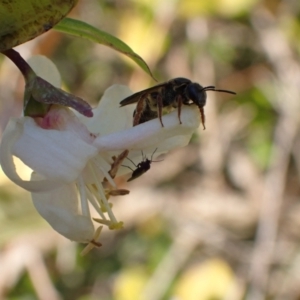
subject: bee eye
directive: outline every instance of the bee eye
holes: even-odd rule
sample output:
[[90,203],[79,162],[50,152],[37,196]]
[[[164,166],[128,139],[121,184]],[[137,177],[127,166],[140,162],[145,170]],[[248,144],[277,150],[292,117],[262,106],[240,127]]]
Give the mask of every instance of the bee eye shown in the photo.
[[202,107],[205,105],[206,101],[206,93],[202,86],[196,83],[192,83],[188,85],[186,89],[186,93],[189,99],[191,99],[197,106]]

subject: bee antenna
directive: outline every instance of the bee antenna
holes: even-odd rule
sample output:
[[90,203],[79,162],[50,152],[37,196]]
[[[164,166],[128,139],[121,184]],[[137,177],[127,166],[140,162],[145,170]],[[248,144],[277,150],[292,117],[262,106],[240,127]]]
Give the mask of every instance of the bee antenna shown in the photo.
[[236,93],[232,91],[219,89],[213,90],[216,92],[220,92],[232,94],[236,95]]
[[202,91],[212,90],[215,90],[215,86],[206,86],[208,87],[204,87],[203,86]]
[[220,89],[215,89],[215,87],[213,86],[208,86],[202,89],[205,91],[209,91],[222,92],[226,93],[233,94],[235,95],[236,93],[232,91]]

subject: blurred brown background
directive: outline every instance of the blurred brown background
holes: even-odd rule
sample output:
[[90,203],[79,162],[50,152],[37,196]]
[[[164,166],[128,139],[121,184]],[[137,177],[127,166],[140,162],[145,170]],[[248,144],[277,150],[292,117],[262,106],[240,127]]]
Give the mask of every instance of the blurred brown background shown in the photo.
[[[1,173],[0,204],[0,299],[11,299],[152,300],[231,300],[300,299],[300,200],[300,138],[299,131],[300,109],[300,2],[296,0],[221,0],[199,1],[193,0],[85,1],[81,0],[69,17],[80,19],[116,36],[126,43],[148,63],[156,78],[161,82],[177,77],[186,77],[204,86],[213,85],[220,89],[234,90],[238,96],[210,92],[205,110],[207,119],[205,132],[200,126],[189,146],[167,154],[162,162],[153,163],[150,171],[130,184],[120,181],[118,186],[132,190],[129,196],[114,199],[115,212],[119,219],[125,221],[125,228],[117,232],[104,231],[102,248],[94,250],[85,257],[78,255],[84,246],[72,243],[57,235],[36,212],[31,203],[29,194],[11,183]],[[62,75],[64,88],[95,105],[107,87],[113,84],[126,84],[135,92],[154,85],[154,81],[130,60],[108,48],[77,38],[50,31],[42,36],[16,48],[26,58],[36,54],[46,55],[54,61]],[[0,56],[1,131],[10,117],[20,115],[24,83],[14,64]]]

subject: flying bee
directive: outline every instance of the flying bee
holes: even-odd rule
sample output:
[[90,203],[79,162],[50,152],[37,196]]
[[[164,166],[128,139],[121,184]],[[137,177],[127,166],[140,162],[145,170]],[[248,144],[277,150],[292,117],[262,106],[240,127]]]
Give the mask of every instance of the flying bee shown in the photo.
[[199,83],[194,83],[190,80],[185,78],[176,78],[136,93],[126,98],[120,102],[120,107],[130,104],[138,102],[133,116],[133,126],[146,122],[155,118],[159,118],[162,127],[164,126],[162,120],[162,115],[171,111],[176,107],[178,110],[178,118],[181,125],[181,109],[182,105],[190,105],[194,104],[197,105],[200,111],[201,119],[204,130],[205,128],[205,120],[204,107],[206,103],[206,97],[207,99],[206,91],[222,92],[232,94],[236,94],[235,92],[227,90],[217,89],[213,86],[202,87]]
[[139,177],[145,173],[150,169],[152,161],[153,162],[160,162],[158,161],[153,161],[152,159],[154,154],[157,150],[157,147],[152,154],[150,160],[145,156],[144,155],[142,151],[142,161],[136,165],[132,160],[127,157],[127,158],[136,168],[134,171],[131,167],[123,165],[123,167],[126,167],[132,170],[133,171],[131,177],[126,181],[128,182],[133,180]]

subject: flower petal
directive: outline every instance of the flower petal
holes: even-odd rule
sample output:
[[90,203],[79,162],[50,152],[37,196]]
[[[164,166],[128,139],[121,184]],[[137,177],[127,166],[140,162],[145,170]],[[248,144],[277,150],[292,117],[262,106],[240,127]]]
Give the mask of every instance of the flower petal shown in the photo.
[[164,127],[162,127],[158,119],[152,120],[131,128],[103,136],[98,136],[93,143],[100,151],[104,151],[128,149],[130,150],[135,149],[140,149],[140,150],[157,145],[169,138],[177,136],[186,136],[190,137],[193,132],[199,127],[200,121],[200,117],[198,108],[194,106],[195,107],[183,106],[181,113],[181,118],[182,124],[179,123],[177,110],[162,117]]
[[66,182],[71,182],[75,180],[91,158],[97,154],[97,149],[93,146],[80,139],[75,132],[70,131],[46,130],[39,127],[31,117],[25,117],[16,121],[16,126],[18,129],[22,133],[13,146],[13,154],[20,158],[23,162],[36,172],[45,176],[46,178]]
[[102,135],[106,135],[117,131],[132,127],[132,121],[133,117],[134,105],[120,108],[120,101],[127,97],[131,95],[132,93],[128,87],[121,85],[114,85],[106,90],[98,105],[98,107],[93,110],[94,118],[82,118],[82,122],[87,126],[90,131],[96,134]]
[[[94,235],[94,226],[90,217],[82,215],[79,209],[78,197],[75,183],[67,184],[59,188],[49,192],[37,193],[32,193],[33,204],[41,216],[59,233],[72,241],[83,242],[88,242],[92,240]],[[35,180],[42,177],[34,173],[31,178]]]
[[29,58],[27,62],[38,76],[46,80],[54,86],[56,87],[60,87],[61,85],[61,77],[59,72],[56,66],[51,60],[44,56],[40,55],[37,55],[30,58]]
[[69,131],[77,135],[81,139],[87,143],[91,144],[95,137],[79,119],[76,115],[71,109],[64,107],[60,105],[52,105],[51,108],[43,118],[35,118],[36,123],[43,129],[55,129],[61,131]]
[[185,146],[189,143],[193,133],[194,133],[194,131],[189,134],[182,135],[178,135],[173,137],[171,137],[153,146],[156,148],[158,148],[158,154],[161,152],[167,152],[171,150],[176,148],[180,148]]
[[47,191],[58,187],[62,184],[58,181],[50,180],[28,181],[24,180],[17,174],[15,166],[13,160],[12,152],[12,148],[17,140],[18,140],[22,132],[17,125],[17,119],[11,119],[8,124],[3,134],[1,143],[0,148],[0,162],[3,170],[7,177],[15,183],[25,189],[31,191],[39,192],[40,191]]

